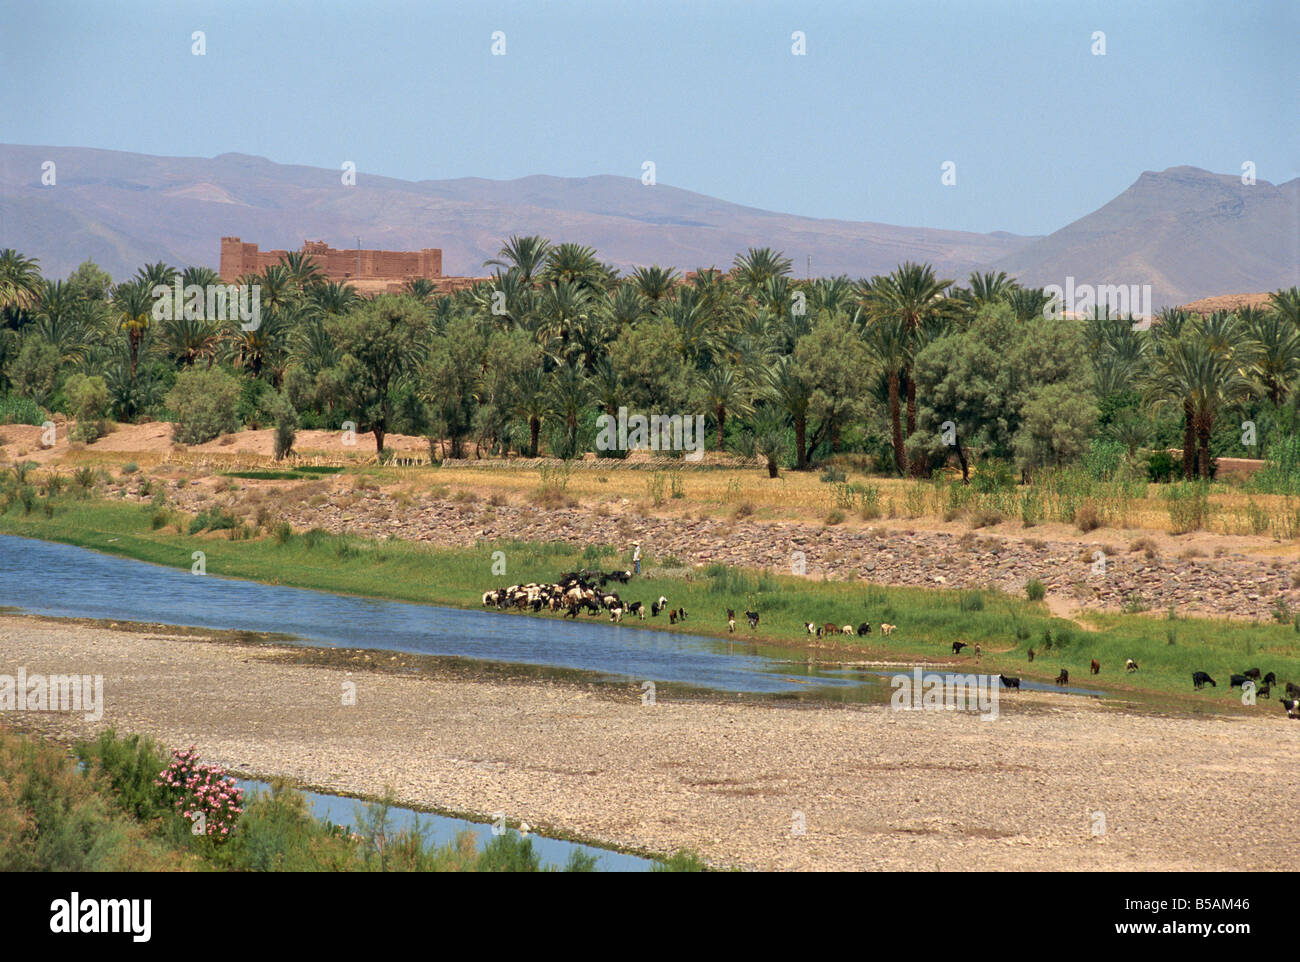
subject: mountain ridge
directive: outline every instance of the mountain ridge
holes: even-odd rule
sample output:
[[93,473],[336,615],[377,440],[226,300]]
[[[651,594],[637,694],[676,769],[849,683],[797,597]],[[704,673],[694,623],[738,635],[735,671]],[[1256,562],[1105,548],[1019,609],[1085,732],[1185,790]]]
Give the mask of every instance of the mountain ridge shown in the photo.
[[[1155,306],[1245,290],[1257,291],[1300,283],[1300,177],[1278,186],[1263,180],[1248,188],[1237,178],[1185,165],[1141,173],[1130,187],[1102,207],[1046,236],[1025,236],[1002,230],[984,233],[793,215],[742,205],[666,184],[645,187],[639,179],[606,174],[569,178],[541,173],[507,180],[471,177],[411,181],[357,172],[357,187],[344,187],[340,171],[275,161],[256,155],[230,151],[213,157],[165,157],[96,148],[0,145],[0,243],[38,258],[47,276],[64,276],[88,257],[119,278],[148,261],[217,266],[221,236],[238,236],[266,248],[299,249],[304,240],[323,240],[334,246],[397,249],[442,248],[447,275],[477,275],[509,235],[540,233],[556,242],[571,241],[592,245],[602,259],[624,270],[655,263],[684,270],[730,265],[735,255],[755,246],[783,250],[803,277],[811,253],[813,274],[864,277],[888,272],[904,260],[928,261],[941,276],[964,280],[973,269],[1003,269],[1029,285],[1061,284],[1069,274],[1086,283],[1152,284]],[[41,162],[56,161],[56,186],[41,187]]]

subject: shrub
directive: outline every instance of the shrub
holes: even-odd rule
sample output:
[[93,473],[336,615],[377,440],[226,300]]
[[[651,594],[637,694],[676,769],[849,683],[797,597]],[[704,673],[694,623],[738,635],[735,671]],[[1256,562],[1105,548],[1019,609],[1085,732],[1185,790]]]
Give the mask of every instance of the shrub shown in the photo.
[[237,430],[239,424],[235,413],[241,392],[239,382],[221,369],[214,368],[206,370],[189,369],[179,374],[173,388],[166,396],[166,406],[174,412],[176,419],[173,429],[173,439],[186,445],[201,444],[212,440],[223,434]]
[[1121,612],[1125,614],[1136,614],[1148,610],[1148,606],[1142,596],[1137,592],[1130,592],[1126,596],[1124,601],[1121,606]]
[[827,465],[820,477],[820,481],[824,483],[844,483],[847,479],[846,473],[841,469],[833,465]]
[[1167,505],[1170,518],[1172,534],[1181,534],[1204,528],[1209,513],[1208,496],[1208,487],[1205,483],[1195,482],[1187,484],[1172,485],[1166,495]]
[[695,851],[681,849],[665,860],[656,861],[651,872],[702,872],[707,871],[707,866]]
[[1088,500],[1081,503],[1075,514],[1075,523],[1080,531],[1086,533],[1101,527],[1103,523],[1097,507],[1094,502]]
[[828,526],[838,525],[845,520],[845,516],[843,512],[838,509],[833,509],[827,516],[824,523]]
[[73,482],[81,489],[83,496],[88,495],[95,486],[97,480],[95,470],[88,466],[83,466],[76,469],[73,474]]
[[483,872],[535,872],[540,870],[540,856],[533,848],[532,840],[524,838],[514,831],[508,831],[496,836],[487,844],[478,861],[477,870]]
[[1035,578],[1027,582],[1025,587],[1028,600],[1033,601],[1042,601],[1045,596],[1046,589],[1042,582]]
[[147,736],[131,735],[119,738],[113,728],[102,732],[94,741],[79,741],[72,750],[87,769],[104,777],[113,796],[125,812],[140,821],[147,822],[170,815],[173,809],[167,789],[158,783],[158,777],[167,765],[167,754]]
[[1021,516],[1023,527],[1032,527],[1041,522],[1043,515],[1042,505],[1037,494],[1031,490],[1023,493],[1021,499]]
[[200,829],[195,834],[206,835],[217,840],[228,838],[242,811],[243,790],[219,766],[200,763],[197,751],[192,747],[184,751],[174,751],[171,763],[158,776],[156,784],[169,790],[176,812]]
[[289,402],[281,394],[272,405],[275,422],[273,457],[278,461],[289,455],[292,451],[299,422],[297,412]]
[[970,481],[970,487],[981,495],[1010,489],[1015,486],[1015,481],[1011,467],[1006,461],[992,460],[980,464]]
[[39,426],[43,424],[46,419],[44,412],[41,407],[29,398],[11,395],[0,397],[0,424],[21,424]]
[[103,377],[77,373],[70,376],[64,384],[64,392],[69,402],[76,425],[70,435],[73,440],[89,444],[97,440],[106,433],[105,418],[109,409],[110,399],[108,388]]
[[1155,483],[1166,483],[1171,481],[1180,467],[1168,451],[1160,450],[1152,453],[1149,457],[1147,463],[1147,475],[1150,482]]
[[232,515],[214,507],[203,511],[191,521],[188,534],[193,535],[208,530],[214,531],[236,529],[239,525],[239,521]]

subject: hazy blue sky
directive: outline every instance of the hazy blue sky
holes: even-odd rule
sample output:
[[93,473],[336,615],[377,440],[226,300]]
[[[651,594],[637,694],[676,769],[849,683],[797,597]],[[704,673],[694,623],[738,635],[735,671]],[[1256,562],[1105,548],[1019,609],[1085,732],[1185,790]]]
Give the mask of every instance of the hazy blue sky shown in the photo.
[[[852,3],[662,2],[241,2],[110,3],[0,0],[0,55],[7,90],[0,100],[0,141],[195,156],[233,151],[326,168],[353,160],[361,171],[412,179],[610,174],[640,177],[642,161],[654,160],[660,182],[759,207],[813,216],[962,229],[1047,233],[1105,203],[1147,170],[1187,164],[1231,174],[1253,160],[1260,179],[1279,183],[1300,175],[1300,2],[1242,2],[927,0]],[[940,166],[949,159],[957,164],[957,186],[940,185]],[[206,56],[190,53],[194,30],[206,31]],[[491,33],[506,33],[506,56],[491,55]],[[1092,33],[1105,31],[1106,56],[1092,55]],[[806,56],[790,52],[795,30],[806,33]]]

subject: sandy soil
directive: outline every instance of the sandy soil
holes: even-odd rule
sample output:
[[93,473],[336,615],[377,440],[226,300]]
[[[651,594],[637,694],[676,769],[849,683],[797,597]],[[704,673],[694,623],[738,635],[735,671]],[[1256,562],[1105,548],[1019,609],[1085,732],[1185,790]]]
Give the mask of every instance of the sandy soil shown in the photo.
[[[173,449],[172,426],[169,422],[150,422],[141,424],[123,424],[84,450],[91,456],[102,454],[128,454],[163,458]],[[62,462],[73,450],[68,435],[69,423],[60,415],[55,418],[56,443],[47,449],[41,446],[42,428],[29,425],[0,425],[0,443],[11,458],[21,457],[42,464]],[[340,431],[299,430],[295,442],[295,449],[304,454],[320,454],[335,457],[356,457],[361,461],[373,459],[375,452],[373,434],[356,433],[356,444],[344,446]],[[274,455],[274,432],[271,428],[256,431],[244,430],[223,436],[207,443],[183,448],[185,452],[219,455],[253,455],[269,459]],[[417,453],[427,458],[429,442],[423,437],[388,434],[384,445],[396,451]]]
[[[19,723],[64,738],[108,726],[152,734],[174,747],[195,744],[206,758],[260,776],[283,775],[327,790],[374,795],[388,786],[406,803],[488,815],[495,812],[586,838],[662,852],[690,846],[718,864],[764,869],[1018,869],[1225,870],[1274,869],[1284,853],[1300,851],[1295,799],[1300,788],[1300,726],[1278,712],[1230,718],[1175,717],[1118,710],[1089,699],[1044,693],[1004,697],[996,722],[954,712],[896,712],[885,706],[820,707],[682,700],[662,693],[654,706],[643,706],[638,689],[438,672],[399,675],[333,654],[329,665],[302,665],[293,649],[6,615],[0,616],[0,671],[99,673],[106,679],[105,715],[98,723],[65,714],[24,713]],[[356,683],[356,705],[341,705],[344,681]],[[803,813],[807,834],[793,833],[795,811]],[[370,665],[397,659],[372,652]],[[1092,834],[1101,812],[1105,834]]]

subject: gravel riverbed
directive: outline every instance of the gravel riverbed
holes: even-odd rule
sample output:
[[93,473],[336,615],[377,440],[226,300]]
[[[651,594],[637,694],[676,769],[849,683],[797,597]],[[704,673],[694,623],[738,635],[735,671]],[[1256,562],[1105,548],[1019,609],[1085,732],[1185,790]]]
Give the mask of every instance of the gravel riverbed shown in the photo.
[[[818,706],[660,696],[648,707],[634,686],[599,686],[563,680],[513,679],[459,670],[398,673],[378,667],[397,656],[333,654],[309,665],[300,649],[192,632],[107,626],[0,614],[0,673],[91,673],[105,677],[104,715],[95,722],[70,713],[19,713],[13,719],[26,728],[63,738],[87,736],[105,727],[151,734],[172,747],[197,746],[204,758],[259,777],[282,776],[329,791],[377,796],[389,787],[402,803],[491,816],[495,812],[589,840],[659,852],[691,847],[717,865],[766,870],[967,870],[971,869],[1272,870],[1286,853],[1300,850],[1300,823],[1294,807],[1300,784],[1300,725],[1270,711],[1250,716],[1200,717],[1122,710],[1090,698],[1045,693],[1004,696],[996,722],[961,712],[895,711],[880,705]],[[356,684],[356,705],[343,705],[344,682]]]

